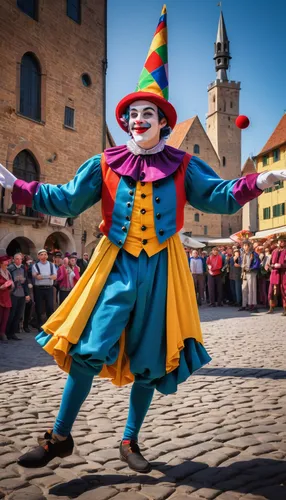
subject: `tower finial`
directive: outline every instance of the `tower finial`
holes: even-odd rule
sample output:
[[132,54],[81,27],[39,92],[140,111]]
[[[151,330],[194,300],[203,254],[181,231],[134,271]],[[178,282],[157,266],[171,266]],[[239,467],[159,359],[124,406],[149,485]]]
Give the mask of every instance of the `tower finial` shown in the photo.
[[214,58],[215,62],[215,67],[217,74],[217,79],[219,80],[228,81],[227,72],[226,70],[229,68],[229,62],[231,58],[230,54],[229,49],[230,42],[229,42],[226,30],[223,14],[221,6],[221,2],[218,4],[221,8],[219,21],[216,41],[214,45],[215,47],[215,54]]

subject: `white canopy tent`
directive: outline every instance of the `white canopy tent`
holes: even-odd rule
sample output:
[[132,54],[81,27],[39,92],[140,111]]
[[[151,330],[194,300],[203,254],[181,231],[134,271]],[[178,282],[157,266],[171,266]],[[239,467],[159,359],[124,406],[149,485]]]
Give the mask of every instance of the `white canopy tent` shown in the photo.
[[193,238],[187,236],[182,233],[179,233],[180,238],[183,245],[187,247],[195,249],[200,248],[204,248],[205,246],[205,244]]
[[254,236],[250,237],[250,240],[253,240],[261,238],[266,238],[272,235],[279,234],[286,234],[286,226],[282,226],[280,227],[256,232]]

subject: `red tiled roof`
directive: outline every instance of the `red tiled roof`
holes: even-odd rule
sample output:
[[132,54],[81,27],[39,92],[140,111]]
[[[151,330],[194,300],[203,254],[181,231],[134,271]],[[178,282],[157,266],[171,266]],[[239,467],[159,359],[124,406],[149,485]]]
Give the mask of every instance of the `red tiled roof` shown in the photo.
[[263,148],[260,152],[259,155],[277,147],[282,144],[286,142],[286,112],[282,117],[280,121],[272,134]]
[[168,140],[167,139],[166,144],[176,148],[180,148],[184,140],[194,121],[197,117],[196,116],[194,117],[186,120],[176,125]]
[[243,167],[242,168],[242,175],[246,175],[248,174],[255,173],[256,171],[255,165],[252,159],[249,157],[246,161]]

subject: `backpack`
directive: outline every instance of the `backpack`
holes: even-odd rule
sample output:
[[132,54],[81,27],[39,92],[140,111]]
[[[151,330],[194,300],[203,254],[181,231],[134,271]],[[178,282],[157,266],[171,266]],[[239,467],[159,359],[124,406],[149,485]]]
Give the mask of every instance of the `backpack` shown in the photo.
[[[50,268],[50,273],[52,276],[53,272],[53,266],[51,262],[49,260]],[[37,262],[35,265],[35,266],[39,275],[40,273],[41,275],[40,270]]]

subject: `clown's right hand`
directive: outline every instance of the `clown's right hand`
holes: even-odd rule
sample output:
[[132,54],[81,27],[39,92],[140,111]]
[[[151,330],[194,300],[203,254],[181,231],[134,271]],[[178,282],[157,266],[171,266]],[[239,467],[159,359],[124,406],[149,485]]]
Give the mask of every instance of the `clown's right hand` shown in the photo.
[[0,165],[0,185],[4,188],[12,189],[17,178],[1,164]]

